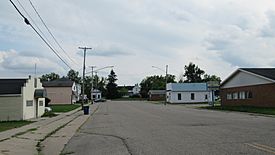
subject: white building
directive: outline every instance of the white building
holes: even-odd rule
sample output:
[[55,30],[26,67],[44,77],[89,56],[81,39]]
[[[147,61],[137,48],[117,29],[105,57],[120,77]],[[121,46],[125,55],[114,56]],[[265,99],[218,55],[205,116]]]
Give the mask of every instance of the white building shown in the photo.
[[91,94],[92,98],[94,101],[99,100],[103,99],[102,98],[102,94],[100,90],[94,89]]
[[20,120],[24,120],[39,117],[44,114],[45,108],[45,103],[48,99],[47,98],[45,89],[43,89],[42,85],[39,79],[30,77],[28,78],[4,78],[0,79],[0,121]]
[[206,83],[168,83],[167,86],[167,96],[166,98],[168,103],[199,103],[212,102],[212,92],[208,90],[207,85]]

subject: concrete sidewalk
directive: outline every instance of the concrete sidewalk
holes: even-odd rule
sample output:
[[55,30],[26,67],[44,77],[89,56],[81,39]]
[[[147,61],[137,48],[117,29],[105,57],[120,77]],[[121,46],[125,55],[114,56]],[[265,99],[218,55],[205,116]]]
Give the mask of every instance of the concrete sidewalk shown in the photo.
[[42,154],[49,155],[47,154],[55,155],[53,154],[59,155],[65,145],[74,134],[81,125],[88,119],[91,114],[95,112],[99,104],[90,105],[90,115],[84,115],[82,109],[78,108],[72,111],[65,113],[63,113],[55,117],[49,118],[42,118],[34,119],[35,122],[28,125],[22,127],[9,130],[8,131],[0,132],[0,155],[18,155],[16,154],[25,155],[33,155]]

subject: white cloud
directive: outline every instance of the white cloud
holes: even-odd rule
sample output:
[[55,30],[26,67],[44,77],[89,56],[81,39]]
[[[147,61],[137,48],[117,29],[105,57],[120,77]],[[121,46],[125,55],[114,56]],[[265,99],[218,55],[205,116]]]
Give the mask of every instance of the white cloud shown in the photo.
[[[275,21],[275,2],[271,0],[254,1],[244,0],[240,1],[234,0],[202,0],[198,1],[184,0],[159,1],[149,0],[134,0],[130,1],[122,0],[113,1],[103,0],[86,1],[82,0],[77,1],[71,0],[63,1],[50,0],[46,1],[33,1],[40,14],[68,54],[79,64],[70,63],[74,69],[79,70],[82,66],[82,53],[80,56],[78,46],[85,46],[92,47],[91,55],[87,57],[87,66],[91,65],[102,66],[113,65],[119,79],[119,84],[133,84],[141,81],[146,75],[163,74],[151,68],[152,65],[163,67],[169,63],[169,72],[178,76],[182,71],[183,67],[191,61],[197,64],[208,73],[220,75],[223,79],[237,67],[265,67],[272,66],[275,61],[274,29]],[[39,60],[38,64],[44,72],[49,71],[54,71],[60,74],[65,74],[62,63],[42,42],[30,28],[23,21],[8,1],[0,1],[0,8],[0,31],[0,51],[1,75],[11,73],[5,71],[32,71],[34,61]],[[41,23],[26,0],[22,3],[38,25],[45,31]],[[63,58],[69,61],[64,54],[61,54]],[[13,48],[17,51],[9,51]]]

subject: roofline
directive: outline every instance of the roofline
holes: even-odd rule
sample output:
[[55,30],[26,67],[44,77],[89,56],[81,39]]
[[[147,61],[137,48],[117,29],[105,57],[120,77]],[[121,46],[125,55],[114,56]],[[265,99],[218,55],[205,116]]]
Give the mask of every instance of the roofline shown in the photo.
[[1,94],[0,97],[21,97],[23,95],[21,94]]
[[18,79],[28,80],[30,78],[26,77],[0,77],[1,81],[3,79],[15,79],[20,80]]
[[221,87],[227,82],[235,75],[239,72],[243,72],[248,74],[256,76],[263,79],[268,80],[272,82],[275,82],[275,80],[271,79],[261,75],[247,71],[242,69],[243,68],[239,68],[231,74],[230,75],[230,76],[223,81],[220,86]]

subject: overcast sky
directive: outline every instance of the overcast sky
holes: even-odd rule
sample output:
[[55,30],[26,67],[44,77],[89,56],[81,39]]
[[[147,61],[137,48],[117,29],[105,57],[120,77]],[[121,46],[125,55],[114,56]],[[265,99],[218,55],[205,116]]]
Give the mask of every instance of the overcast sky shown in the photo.
[[[165,69],[165,64],[169,65],[169,73],[178,76],[183,72],[184,66],[191,62],[195,63],[208,74],[214,74],[224,79],[236,69],[240,67],[275,67],[275,0],[269,0],[254,1],[246,0],[118,0],[31,0],[47,25],[73,61],[64,54],[53,41],[32,8],[28,0],[19,0],[34,22],[32,22],[16,0],[14,2],[31,23],[39,26],[46,36],[59,52],[62,57],[73,69],[81,71],[83,56],[83,51],[79,50],[78,46],[87,46],[94,49],[88,51],[86,66],[93,66],[102,67],[113,65],[118,78],[118,85],[132,85],[139,82],[148,75],[164,75],[163,71],[150,67],[155,66]],[[69,70],[40,39],[29,26],[27,26],[8,0],[0,0],[0,77],[26,77],[30,74],[34,75],[34,67],[36,62],[38,75],[54,72],[64,76]],[[99,76],[107,76],[111,69],[99,71]]]

